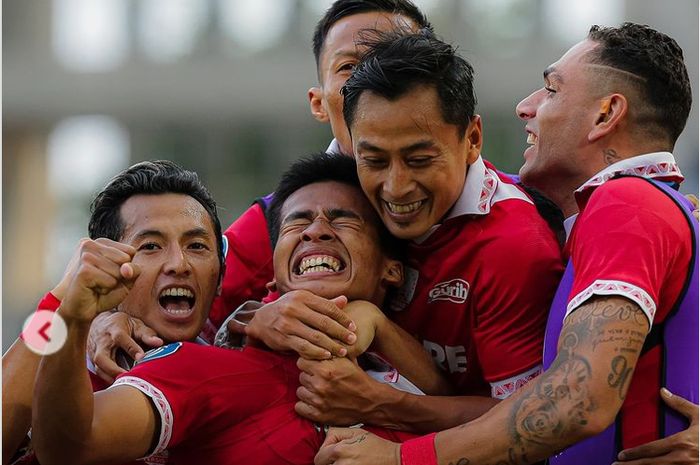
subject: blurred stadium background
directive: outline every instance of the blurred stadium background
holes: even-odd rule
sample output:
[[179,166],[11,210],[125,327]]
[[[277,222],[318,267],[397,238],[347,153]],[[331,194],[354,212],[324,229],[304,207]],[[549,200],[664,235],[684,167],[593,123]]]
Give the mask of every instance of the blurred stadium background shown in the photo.
[[[281,171],[295,158],[326,148],[331,137],[329,127],[315,122],[309,114],[306,90],[317,82],[310,42],[315,23],[332,1],[328,0],[25,0],[4,2],[2,16],[3,35],[2,280],[2,320],[3,352],[10,344],[41,295],[58,280],[79,238],[86,235],[87,210],[91,197],[117,171],[143,159],[169,158],[200,173],[221,206],[221,218],[225,228],[256,198],[272,190]],[[506,171],[517,172],[525,144],[523,126],[514,115],[514,104],[541,85],[541,71],[586,34],[590,24],[616,25],[625,20],[646,23],[673,36],[684,48],[696,99],[698,95],[698,0],[417,0],[443,38],[456,44],[477,70],[476,88],[485,129],[485,157]],[[698,108],[695,102],[690,121],[675,150],[687,179],[683,191],[698,192]]]

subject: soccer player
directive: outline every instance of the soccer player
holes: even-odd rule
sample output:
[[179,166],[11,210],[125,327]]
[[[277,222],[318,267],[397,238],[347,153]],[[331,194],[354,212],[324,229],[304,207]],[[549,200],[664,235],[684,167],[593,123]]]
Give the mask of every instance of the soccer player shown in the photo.
[[[121,462],[167,451],[168,463],[278,463],[281,457],[291,463],[310,463],[323,438],[323,430],[293,413],[299,374],[294,357],[248,347],[241,351],[184,343],[173,343],[150,352],[109,389],[93,395],[84,363],[85,344],[89,325],[95,314],[118,306],[127,312],[141,317],[156,311],[181,319],[212,302],[220,269],[214,227],[204,207],[186,194],[135,195],[123,200],[118,217],[122,228],[90,229],[96,235],[109,234],[122,242],[102,238],[88,243],[58,311],[68,326],[68,339],[61,351],[43,358],[37,376],[34,407],[33,440],[41,464]],[[275,285],[280,293],[305,292],[327,297],[341,295],[351,301],[347,306],[357,324],[358,340],[349,356],[355,358],[370,345],[397,364],[397,368],[426,392],[441,393],[445,386],[428,356],[411,336],[401,331],[378,310],[388,289],[403,280],[402,264],[381,249],[382,244],[393,250],[389,235],[360,191],[352,159],[341,155],[321,155],[296,163],[283,179],[271,208],[273,222],[279,232],[275,254]],[[383,382],[412,386],[392,368],[382,375]],[[411,435],[378,430],[379,434],[399,441]]]
[[[163,261],[160,276],[153,270],[153,266],[144,267],[133,295],[150,293],[154,304],[144,307],[133,297],[126,299],[123,305],[158,334],[165,341],[195,340],[206,320],[210,301],[216,293],[217,285],[223,273],[223,239],[214,201],[195,173],[183,169],[169,161],[141,162],[119,174],[97,196],[91,207],[90,237],[95,240],[83,239],[61,282],[40,303],[38,309],[55,311],[61,303],[57,296],[63,298],[79,266],[89,267],[92,261],[125,259],[129,256],[117,245],[106,248],[103,237],[120,238],[128,225],[123,216],[129,214],[132,219],[144,212],[126,209],[138,206],[138,199],[161,199],[164,213],[169,199],[176,197],[183,200],[182,204],[197,206],[198,220],[210,225],[206,239],[211,240],[207,247],[214,259],[203,271],[201,267],[189,268],[184,272],[194,284],[180,287],[164,286],[162,276],[180,274],[171,262]],[[3,463],[8,463],[25,437],[31,421],[31,408],[35,374],[41,357],[28,349],[23,340],[18,339],[3,357]],[[184,240],[183,247],[188,254],[203,254],[202,228],[192,227],[181,237],[174,238]],[[162,248],[161,239],[168,231],[164,229],[142,237],[153,240],[143,245],[138,257],[149,257]],[[31,448],[18,452],[19,463],[33,463],[33,454]],[[108,387],[90,372],[91,387],[96,391]]]
[[[531,183],[553,198],[574,223],[566,246],[570,264],[550,313],[545,348],[545,372],[516,395],[473,422],[399,446],[381,442],[361,432],[350,441],[341,440],[358,433],[339,432],[317,458],[317,463],[398,463],[380,458],[380,454],[401,454],[403,465],[439,463],[528,464],[547,457],[556,464],[612,463],[621,449],[677,432],[686,426],[665,409],[658,388],[669,384],[682,396],[697,402],[698,372],[697,222],[691,218],[692,207],[674,189],[683,179],[671,152],[691,108],[691,91],[682,52],[675,40],[647,26],[627,23],[615,28],[592,27],[587,37],[544,71],[545,85],[517,105],[517,113],[526,123],[529,144],[521,174],[525,182]],[[630,463],[697,463],[697,452],[679,447],[681,435],[697,441],[697,408],[689,432],[681,432],[658,457]],[[362,460],[340,460],[350,453]],[[627,452],[620,457],[627,460],[636,454]],[[664,392],[664,401],[674,399]]]

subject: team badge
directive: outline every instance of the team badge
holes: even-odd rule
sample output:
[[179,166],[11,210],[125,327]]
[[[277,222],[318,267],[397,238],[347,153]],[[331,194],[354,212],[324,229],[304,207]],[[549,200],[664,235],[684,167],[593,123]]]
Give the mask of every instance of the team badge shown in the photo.
[[145,355],[140,361],[136,362],[137,365],[145,362],[150,361],[161,358],[171,355],[177,351],[183,346],[183,342],[176,342],[157,348],[148,351]]
[[447,301],[458,304],[466,302],[469,291],[469,283],[462,279],[459,278],[439,283],[431,289],[428,295],[428,304],[437,301]]
[[404,269],[404,281],[402,286],[395,291],[390,300],[389,307],[390,311],[399,312],[405,310],[413,298],[419,276],[418,270],[405,266]]

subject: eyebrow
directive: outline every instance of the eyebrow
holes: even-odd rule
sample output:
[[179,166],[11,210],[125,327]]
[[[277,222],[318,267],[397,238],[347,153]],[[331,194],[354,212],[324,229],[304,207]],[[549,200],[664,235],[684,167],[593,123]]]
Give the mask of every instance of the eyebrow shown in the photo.
[[[350,218],[360,220],[362,219],[359,214],[351,210],[339,208],[331,208],[329,209],[324,209],[324,213],[330,221],[339,218]],[[313,220],[314,212],[310,210],[301,210],[292,212],[286,216],[282,222],[283,225],[293,221],[301,219]]]
[[564,81],[559,73],[558,74],[554,65],[550,65],[544,70],[543,74],[543,78],[546,80],[555,80],[561,83],[565,82]]
[[[165,236],[160,230],[152,229],[146,229],[139,232],[133,236],[133,241],[138,241],[143,239],[147,237],[153,237],[153,236],[161,238]],[[198,237],[204,237],[209,238],[211,235],[207,229],[201,227],[197,227],[189,230],[182,235],[187,238]]]
[[[408,146],[400,149],[399,152],[403,155],[409,154],[416,151],[421,150],[434,148],[436,147],[434,142],[429,140],[425,140],[423,141],[419,141]],[[358,148],[367,151],[377,153],[385,153],[385,150],[370,143],[366,141],[358,141]]]

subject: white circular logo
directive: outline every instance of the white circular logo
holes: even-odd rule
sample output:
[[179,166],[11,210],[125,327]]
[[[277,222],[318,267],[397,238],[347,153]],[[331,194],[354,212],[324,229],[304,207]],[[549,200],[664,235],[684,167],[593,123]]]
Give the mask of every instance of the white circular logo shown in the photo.
[[54,312],[46,310],[38,310],[27,318],[23,326],[22,337],[28,348],[39,355],[48,355],[54,353],[60,349],[66,341],[67,335],[67,328],[61,316]]

